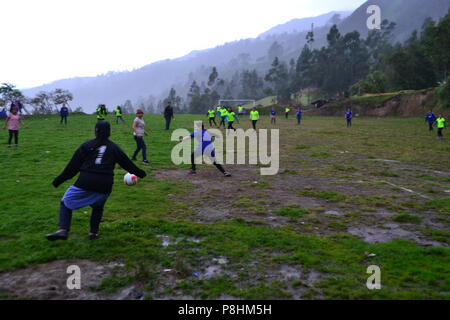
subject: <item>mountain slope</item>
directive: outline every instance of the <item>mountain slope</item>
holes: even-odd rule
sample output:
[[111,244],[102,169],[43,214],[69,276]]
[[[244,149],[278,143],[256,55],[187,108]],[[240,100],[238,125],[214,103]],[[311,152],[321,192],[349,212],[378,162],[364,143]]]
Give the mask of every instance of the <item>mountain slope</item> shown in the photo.
[[407,39],[415,29],[420,30],[425,19],[430,17],[436,20],[442,17],[448,12],[450,5],[450,0],[369,0],[361,6],[338,26],[342,34],[355,30],[359,31],[364,38],[368,34],[368,29],[366,23],[369,16],[366,11],[370,5],[378,5],[381,9],[382,20],[386,19],[397,23],[396,27],[394,41],[403,41]]
[[294,19],[284,24],[281,24],[265,32],[258,36],[263,38],[269,36],[286,33],[290,33],[308,31],[311,29],[311,25],[314,24],[315,27],[322,27],[328,24],[331,24],[330,21],[334,15],[340,15],[340,19],[345,19],[353,12],[349,11],[333,11],[328,13],[314,17],[299,19]]
[[[128,98],[135,104],[139,101],[147,98],[151,95],[157,100],[167,97],[170,87],[174,85],[178,95],[185,97],[193,80],[196,80],[199,84],[207,79],[212,66],[217,66],[220,78],[231,79],[235,73],[244,69],[255,69],[261,74],[265,73],[272,61],[268,56],[268,50],[275,40],[284,47],[283,54],[280,58],[286,62],[292,58],[296,59],[305,43],[306,31],[289,33],[271,34],[277,30],[282,30],[280,25],[268,31],[266,36],[255,39],[246,39],[229,43],[206,50],[192,52],[188,55],[176,59],[157,62],[129,72],[111,73],[95,77],[90,77],[60,80],[40,87],[24,90],[26,96],[32,96],[41,90],[48,91],[58,87],[70,90],[74,95],[75,99],[70,105],[75,108],[81,105],[86,112],[93,112],[99,103],[105,103],[110,107],[124,103]],[[369,16],[366,12],[368,6],[372,4],[380,5],[382,12],[382,18],[396,22],[395,40],[405,40],[414,29],[420,29],[425,18],[430,17],[437,19],[445,15],[450,5],[450,0],[369,0],[338,25],[341,33],[357,30],[364,36],[368,33],[366,22]],[[315,35],[315,46],[319,47],[326,44],[326,36],[329,26],[314,29]],[[292,25],[290,25],[286,30],[292,30]]]

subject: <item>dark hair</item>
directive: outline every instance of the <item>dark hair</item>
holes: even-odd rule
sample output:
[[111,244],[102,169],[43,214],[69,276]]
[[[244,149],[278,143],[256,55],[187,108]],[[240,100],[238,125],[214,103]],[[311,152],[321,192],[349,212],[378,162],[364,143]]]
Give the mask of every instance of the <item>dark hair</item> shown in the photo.
[[111,132],[111,128],[109,122],[103,120],[99,121],[98,121],[95,127],[95,133],[96,139],[95,137],[96,143],[95,148],[97,148],[102,145],[107,141],[110,136]]

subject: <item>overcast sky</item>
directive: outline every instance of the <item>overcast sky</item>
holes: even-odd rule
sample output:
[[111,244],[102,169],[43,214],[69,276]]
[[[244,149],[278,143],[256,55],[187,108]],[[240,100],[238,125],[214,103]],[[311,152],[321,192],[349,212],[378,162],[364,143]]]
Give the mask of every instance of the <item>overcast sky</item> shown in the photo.
[[195,50],[205,49],[236,40],[255,37],[270,28],[296,18],[315,16],[335,10],[354,10],[366,0],[167,0],[10,0],[2,0],[1,5],[0,25],[2,46],[0,57],[0,82],[10,82],[21,88],[32,87],[60,79],[78,76],[92,76],[112,71],[131,70],[159,60],[177,58]]

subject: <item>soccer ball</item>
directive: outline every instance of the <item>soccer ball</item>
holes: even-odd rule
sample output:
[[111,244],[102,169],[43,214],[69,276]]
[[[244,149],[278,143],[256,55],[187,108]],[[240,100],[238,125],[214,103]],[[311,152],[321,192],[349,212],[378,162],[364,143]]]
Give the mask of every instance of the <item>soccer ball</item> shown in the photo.
[[129,186],[135,185],[137,183],[137,179],[138,180],[136,175],[128,173],[126,173],[124,177],[124,183]]

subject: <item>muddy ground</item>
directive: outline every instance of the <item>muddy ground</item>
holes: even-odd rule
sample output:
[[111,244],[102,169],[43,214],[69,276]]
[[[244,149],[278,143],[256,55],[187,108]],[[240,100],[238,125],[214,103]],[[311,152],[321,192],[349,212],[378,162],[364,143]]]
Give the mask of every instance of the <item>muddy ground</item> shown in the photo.
[[[204,225],[239,218],[275,227],[291,225],[300,233],[321,236],[339,232],[349,233],[369,243],[386,242],[398,238],[411,240],[422,246],[448,247],[447,243],[435,241],[420,231],[425,228],[446,230],[446,226],[439,218],[436,212],[411,208],[408,212],[422,217],[419,224],[394,222],[393,218],[399,211],[391,209],[407,200],[422,204],[432,198],[419,188],[414,188],[415,183],[410,176],[393,181],[386,177],[376,178],[364,175],[347,178],[341,174],[322,174],[318,171],[286,171],[282,168],[277,176],[261,176],[257,166],[234,166],[230,169],[232,177],[224,177],[212,166],[200,166],[196,175],[188,175],[186,170],[155,170],[153,178],[193,184],[191,191],[182,195],[168,195],[174,201],[188,203],[190,211],[182,217]],[[114,294],[93,290],[106,278],[124,266],[119,262],[107,264],[83,260],[61,260],[0,274],[0,295],[7,298],[36,299],[144,299],[143,289],[136,284],[129,285]],[[240,267],[252,273],[247,281],[276,280],[295,282],[301,280],[302,286],[291,286],[286,290],[297,300],[308,290],[314,290],[316,299],[322,295],[314,286],[315,282],[325,279],[324,275],[314,270],[304,270],[281,264],[263,271],[255,264]],[[237,278],[236,265],[231,266],[225,257],[217,257],[204,261],[192,276],[202,280],[223,276]],[[193,299],[198,297],[184,295],[178,292],[166,293],[165,288],[175,286],[180,277],[177,270],[163,269],[155,271],[160,275],[151,299]],[[311,191],[321,190],[338,192],[350,199],[377,195],[377,202],[330,201],[300,194],[304,190]],[[390,170],[398,172],[406,170],[426,171],[437,176],[449,176],[448,172],[427,170],[385,159],[359,159],[367,163],[384,163]],[[66,268],[70,265],[78,265],[82,271],[83,285],[80,290],[69,290],[66,285],[68,276]],[[304,209],[308,213],[296,218],[279,215],[276,211],[284,208]],[[173,239],[166,235],[159,235],[164,248],[182,239]],[[222,295],[218,299],[237,299],[231,296]],[[203,239],[186,239],[197,243]]]

